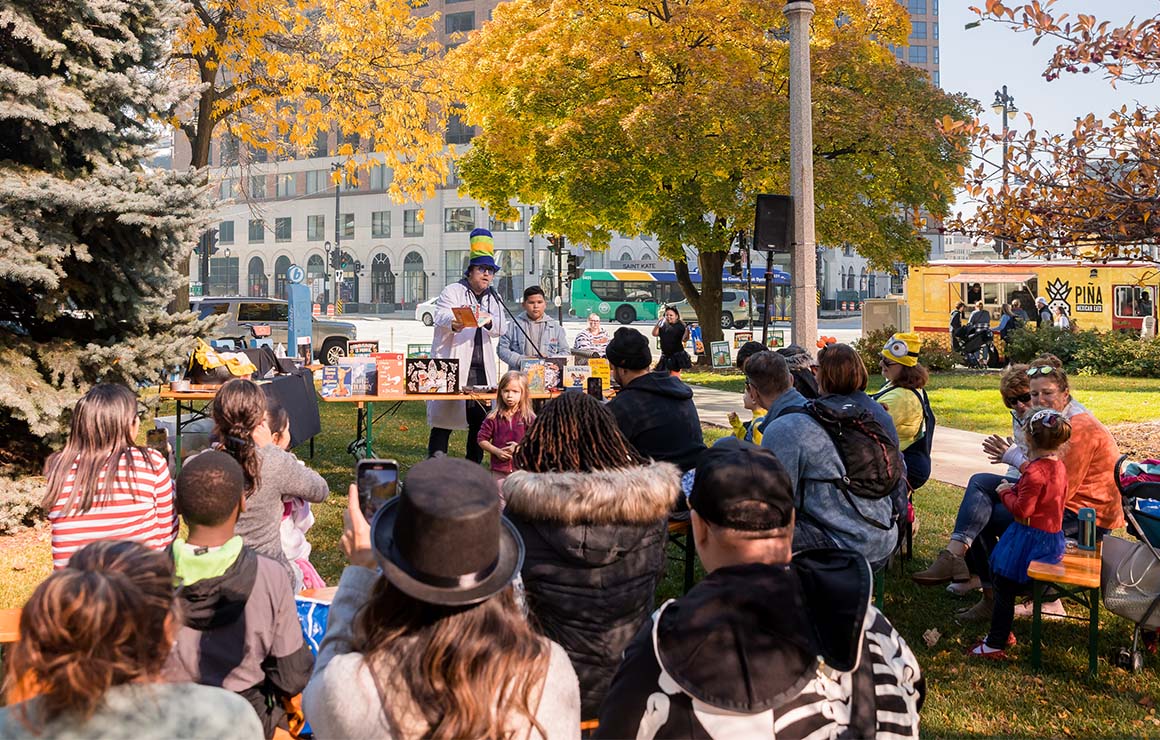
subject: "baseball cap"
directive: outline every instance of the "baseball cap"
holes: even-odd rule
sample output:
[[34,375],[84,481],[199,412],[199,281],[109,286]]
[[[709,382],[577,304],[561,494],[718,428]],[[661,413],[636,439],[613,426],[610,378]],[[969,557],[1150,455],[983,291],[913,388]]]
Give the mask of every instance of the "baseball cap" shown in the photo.
[[703,519],[714,525],[746,531],[765,531],[786,526],[790,523],[794,507],[792,483],[785,469],[772,452],[736,438],[726,438],[709,448],[699,459],[689,500],[690,507]]

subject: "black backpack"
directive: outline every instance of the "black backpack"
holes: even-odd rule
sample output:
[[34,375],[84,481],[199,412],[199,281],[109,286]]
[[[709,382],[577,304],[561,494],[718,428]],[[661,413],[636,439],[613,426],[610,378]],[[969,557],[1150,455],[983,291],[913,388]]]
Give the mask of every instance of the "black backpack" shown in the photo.
[[826,431],[837,451],[846,473],[842,478],[827,480],[842,492],[853,509],[867,522],[880,529],[890,529],[894,525],[876,522],[862,514],[853,498],[877,500],[894,495],[898,489],[904,465],[898,445],[885,428],[869,410],[851,402],[839,403],[827,398],[821,398],[808,402],[805,406],[788,408],[781,411],[778,417],[791,413],[806,413]]

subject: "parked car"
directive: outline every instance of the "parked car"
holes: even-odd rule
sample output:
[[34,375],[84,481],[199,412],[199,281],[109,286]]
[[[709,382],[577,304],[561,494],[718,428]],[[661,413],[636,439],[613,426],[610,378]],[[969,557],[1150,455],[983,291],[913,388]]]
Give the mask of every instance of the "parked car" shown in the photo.
[[[722,290],[722,309],[720,321],[722,329],[730,329],[736,326],[744,326],[748,319],[746,293],[742,291],[728,290]],[[683,321],[694,320],[695,312],[687,299],[672,305],[679,311]]]
[[433,326],[436,309],[436,303],[437,299],[433,299],[417,304],[415,311],[415,318],[420,321],[426,326]]
[[[286,344],[288,340],[288,301],[269,298],[226,297],[202,297],[198,305],[199,318],[226,315],[226,322],[216,333],[215,339],[234,339],[247,340],[251,335],[251,326],[270,326],[270,338],[274,345]],[[325,364],[336,364],[338,359],[346,355],[347,342],[356,339],[356,327],[351,323],[324,318],[314,317],[312,323],[312,346],[319,361]],[[288,353],[293,354],[295,349],[287,347]]]

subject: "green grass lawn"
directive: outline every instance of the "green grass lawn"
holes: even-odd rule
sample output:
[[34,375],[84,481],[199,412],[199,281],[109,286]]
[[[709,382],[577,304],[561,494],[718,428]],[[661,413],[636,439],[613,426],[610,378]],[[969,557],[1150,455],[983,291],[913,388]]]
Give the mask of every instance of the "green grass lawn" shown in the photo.
[[[1086,624],[1046,622],[1043,673],[1035,674],[1029,668],[1030,621],[1016,621],[1015,631],[1020,642],[1010,663],[969,662],[963,654],[986,630],[985,625],[962,627],[953,620],[955,609],[971,604],[937,588],[918,588],[895,568],[887,575],[885,611],[913,648],[926,675],[928,691],[923,717],[923,734],[932,737],[994,736],[1090,736],[1113,737],[1160,735],[1160,722],[1153,705],[1160,700],[1160,657],[1150,657],[1143,673],[1134,676],[1109,664],[1116,648],[1130,642],[1130,625],[1126,621],[1102,612],[1099,677],[1093,681],[1086,680]],[[355,410],[347,404],[322,404],[322,428],[314,460],[303,446],[296,452],[327,479],[333,494],[326,503],[314,506],[316,522],[308,537],[315,547],[312,560],[327,582],[335,584],[345,562],[338,546],[348,485],[352,482],[354,459],[345,451],[355,426]],[[0,587],[0,607],[18,607],[49,572],[49,543],[44,529],[0,540],[0,571],[7,576]],[[930,482],[916,497],[922,526],[915,542],[916,558],[904,567],[907,573],[922,569],[944,544],[962,493],[959,488]],[[379,455],[398,459],[405,469],[425,457],[427,431],[422,404],[405,404],[396,416],[383,418],[375,428]],[[657,603],[680,594],[683,570],[679,552],[671,546],[671,560],[657,590]],[[926,647],[921,635],[932,627],[942,634],[935,646]],[[450,454],[463,455],[464,433],[454,434]],[[706,430],[707,442],[724,434],[723,430]]]
[[[1010,416],[998,395],[998,372],[952,372],[932,374],[927,389],[938,423],[948,427],[984,433],[1010,434],[1011,425]],[[1104,425],[1160,419],[1160,379],[1141,379],[1104,376],[1074,376],[1070,378],[1073,396],[1087,407]],[[743,392],[743,377],[738,371],[726,373],[683,373],[682,378],[686,383],[739,393]],[[883,385],[882,376],[872,375],[868,387],[872,392]]]

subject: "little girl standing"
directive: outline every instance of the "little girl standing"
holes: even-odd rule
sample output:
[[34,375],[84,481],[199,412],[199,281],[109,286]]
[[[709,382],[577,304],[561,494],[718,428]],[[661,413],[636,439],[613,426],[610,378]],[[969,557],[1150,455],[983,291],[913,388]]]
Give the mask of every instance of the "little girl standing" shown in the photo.
[[501,505],[503,501],[502,490],[504,480],[514,470],[513,459],[515,451],[535,417],[532,407],[526,376],[519,371],[509,371],[499,380],[496,407],[485,419],[477,436],[480,447],[491,454],[490,469],[500,491]]
[[1051,409],[1032,409],[1024,425],[1031,459],[1014,487],[1006,481],[997,488],[1000,499],[1016,520],[1006,530],[990,556],[995,600],[990,630],[986,638],[970,651],[970,655],[994,659],[1006,658],[1005,649],[1015,643],[1011,631],[1016,596],[1029,581],[1026,568],[1033,561],[1059,562],[1066,548],[1062,525],[1067,490],[1067,477],[1064,463],[1059,460],[1058,451],[1070,438],[1071,428],[1063,414]]
[[[283,512],[280,528],[280,534],[283,551],[294,572],[296,590],[315,588],[324,588],[326,584],[309,560],[312,548],[305,535],[315,523],[309,502],[297,496],[282,495]],[[266,418],[274,445],[289,453],[291,439],[289,417],[284,407],[270,396],[267,400]]]

